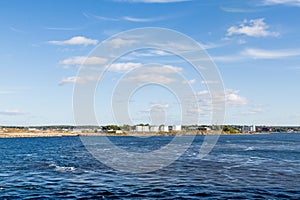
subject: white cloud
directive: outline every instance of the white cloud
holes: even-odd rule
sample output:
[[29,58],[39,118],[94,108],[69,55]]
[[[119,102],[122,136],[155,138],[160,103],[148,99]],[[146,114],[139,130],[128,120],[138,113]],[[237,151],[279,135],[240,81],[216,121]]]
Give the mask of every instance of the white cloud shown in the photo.
[[[176,81],[174,78],[166,76],[169,74],[173,74],[181,71],[183,69],[178,67],[167,65],[163,65],[165,66],[155,67],[144,67],[142,71],[137,73],[137,75],[129,77],[122,79],[125,81],[130,81],[143,82],[146,80],[152,82],[160,83],[164,84],[169,83]],[[115,72],[122,73],[138,68],[142,67],[142,63],[135,63],[129,62],[127,63],[114,63],[106,70]],[[83,77],[75,76],[70,76],[72,77],[63,78],[59,83],[59,85],[72,84],[76,83],[83,84],[98,80],[98,77],[94,76],[81,76]]]
[[17,116],[15,115],[25,115],[26,113],[22,111],[18,110],[2,110],[4,111],[0,111],[0,115]]
[[254,10],[247,9],[234,7],[221,7],[222,10],[226,12],[235,13],[245,13],[254,12]]
[[117,17],[107,17],[95,15],[93,14],[83,13],[84,16],[89,19],[93,19],[107,21],[121,21],[138,22],[151,22],[163,20],[167,19],[165,17],[149,18],[141,18],[129,16]]
[[200,91],[198,94],[201,96],[204,95],[208,95],[209,93],[209,91],[207,90],[202,90],[204,91]]
[[164,56],[168,56],[173,55],[165,51],[161,50],[144,50],[142,51],[135,51],[128,54],[122,57],[121,59],[125,61],[130,61],[138,59],[141,59],[143,57],[149,57]]
[[113,39],[106,42],[110,44],[114,47],[112,48],[120,48],[122,46],[127,46],[137,43],[137,41],[136,40],[132,40],[119,38],[114,38],[116,39]]
[[300,7],[300,0],[264,0],[263,3],[265,5],[283,5],[296,6]]
[[167,47],[170,49],[174,49],[182,51],[191,51],[198,50],[196,46],[188,43],[172,42],[163,42],[159,43],[155,43],[154,45],[158,47],[161,47],[163,50],[166,46]]
[[173,55],[165,51],[161,50],[150,50],[150,53],[153,53],[155,55],[164,56],[169,55]]
[[239,106],[246,105],[248,101],[247,100],[246,98],[239,95],[239,91],[238,90],[226,89],[225,93],[226,95],[226,104],[234,106]]
[[220,47],[227,45],[223,43],[217,44],[219,43],[202,43],[198,42],[203,49],[214,49]]
[[206,85],[211,84],[218,84],[219,82],[220,81],[211,80],[207,80],[205,81],[201,81],[201,83]]
[[192,84],[196,83],[196,79],[190,79],[192,80],[187,80],[181,82],[184,84]]
[[114,63],[109,66],[108,70],[111,71],[123,73],[122,72],[130,71],[130,70],[138,68],[142,66],[142,64],[140,63],[126,62],[128,63]]
[[153,72],[158,73],[165,74],[178,73],[182,71],[183,69],[179,67],[168,65],[162,65],[164,66],[156,67],[151,67],[149,72]]
[[300,56],[300,49],[285,49],[275,50],[259,49],[251,48],[247,48],[243,50],[242,51],[232,55],[222,56],[212,56],[212,60],[218,62],[236,62],[243,61],[251,59],[279,59]]
[[245,49],[242,53],[242,55],[258,59],[273,59],[289,57],[298,56],[300,55],[300,49],[295,49],[277,50],[269,50],[259,49],[255,49],[247,48],[249,49]]
[[72,77],[63,78],[59,83],[59,85],[72,84],[84,84],[92,81],[96,81],[97,79],[97,77],[93,76],[87,76],[83,77],[75,76],[70,76]]
[[125,16],[121,18],[124,19],[122,20],[133,22],[150,22],[162,20],[164,18],[139,18],[127,16]]
[[146,82],[151,82],[155,83],[166,84],[171,83],[175,81],[173,78],[165,76],[166,75],[152,74],[141,74],[137,76],[133,76],[125,79],[126,81],[135,82],[145,82],[146,79],[148,81]]
[[162,65],[164,66],[154,67],[145,67],[140,71],[139,71],[137,75],[131,76],[124,79],[125,81],[138,82],[145,82],[146,79],[148,81],[146,82],[151,82],[165,84],[166,84],[177,81],[172,77],[168,76],[168,75],[180,72],[182,71],[182,68],[168,65]]
[[253,37],[259,37],[274,36],[278,36],[279,34],[280,33],[268,31],[269,27],[266,23],[265,23],[263,18],[258,18],[260,19],[245,20],[237,26],[231,26],[231,27],[227,29],[227,35],[231,36],[232,35],[245,35]]
[[49,41],[49,43],[57,45],[85,45],[83,46],[92,45],[96,45],[98,42],[98,40],[91,39],[81,36],[75,36],[68,40],[60,41]]
[[149,103],[151,104],[151,107],[155,107],[164,108],[166,109],[170,107],[171,106],[167,103],[162,103],[154,102]]
[[89,65],[94,65],[106,63],[107,59],[99,57],[89,57],[79,56],[75,56],[77,57],[73,57],[60,61],[59,64],[61,65],[65,65],[69,66],[74,65],[80,65],[84,64]]
[[213,56],[211,57],[213,61],[218,62],[236,62],[240,61],[245,60],[245,57],[239,54],[235,55],[231,55],[221,56]]
[[[248,101],[246,98],[239,95],[239,90],[227,89],[225,91],[225,96],[226,104],[232,106],[241,106],[246,105]],[[211,105],[212,101],[211,103],[212,98],[209,91],[207,90],[203,90],[198,93],[200,102],[204,103],[205,106],[207,106]]]

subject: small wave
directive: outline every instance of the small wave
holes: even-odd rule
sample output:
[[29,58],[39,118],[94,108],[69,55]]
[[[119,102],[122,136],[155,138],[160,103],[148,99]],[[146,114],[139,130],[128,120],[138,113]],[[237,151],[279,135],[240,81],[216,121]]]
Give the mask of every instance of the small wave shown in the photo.
[[252,147],[248,147],[244,150],[247,151],[251,151],[255,149]]
[[53,164],[52,164],[48,166],[53,167],[56,169],[54,170],[63,171],[72,171],[76,170],[76,168],[72,166],[71,167],[67,166],[61,166]]

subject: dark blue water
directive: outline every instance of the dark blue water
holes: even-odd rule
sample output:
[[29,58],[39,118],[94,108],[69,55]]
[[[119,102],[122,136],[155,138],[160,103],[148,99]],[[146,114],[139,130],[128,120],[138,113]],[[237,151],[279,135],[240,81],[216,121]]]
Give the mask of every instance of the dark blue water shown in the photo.
[[[201,160],[196,157],[203,137],[199,136],[191,147],[181,158],[169,166],[160,170],[145,174],[128,174],[119,172],[105,166],[92,157],[82,144],[79,137],[39,138],[7,139],[0,139],[0,199],[11,199],[16,198],[29,199],[33,198],[46,199],[68,198],[75,199],[96,198],[147,199],[226,199],[230,198],[247,199],[257,199],[261,198],[272,199],[300,199],[300,134],[270,134],[268,135],[226,136],[221,136],[216,146],[208,156]],[[145,139],[130,137],[115,137],[110,140],[123,148],[133,151],[144,151],[156,149],[170,141],[173,137],[153,137]]]

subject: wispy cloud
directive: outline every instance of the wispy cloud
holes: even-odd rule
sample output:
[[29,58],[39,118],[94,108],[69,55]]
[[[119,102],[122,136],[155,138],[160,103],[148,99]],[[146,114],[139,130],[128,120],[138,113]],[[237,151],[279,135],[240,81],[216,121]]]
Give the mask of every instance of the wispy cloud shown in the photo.
[[158,83],[162,84],[166,84],[171,83],[177,81],[176,79],[170,76],[170,75],[178,73],[182,71],[183,69],[179,67],[168,65],[162,65],[164,66],[150,67],[145,67],[141,70],[137,72],[137,74],[130,76],[125,78],[124,81],[137,82],[146,82],[144,81]]
[[300,54],[300,49],[295,49],[277,50],[270,50],[258,49],[246,48],[242,53],[242,55],[253,58],[258,59],[274,59],[290,57],[299,56]]
[[235,55],[231,55],[215,56],[211,56],[211,59],[216,62],[225,62],[223,63],[232,62],[237,62],[242,61],[246,59],[245,56],[240,55],[240,53]]
[[92,14],[90,14],[83,12],[83,14],[86,18],[91,19],[101,20],[106,21],[116,21],[114,22],[121,21],[138,22],[152,22],[164,20],[168,18],[169,17],[160,17],[146,18],[134,17],[130,16],[112,17],[101,16]]
[[279,33],[277,32],[268,31],[269,27],[265,22],[263,18],[259,18],[259,19],[246,20],[246,18],[243,22],[236,26],[232,26],[227,29],[227,34],[228,36],[237,35],[246,35],[252,37],[260,37],[275,36],[279,36]]
[[94,65],[106,63],[107,59],[99,57],[91,57],[79,56],[75,56],[77,57],[73,57],[60,61],[59,63],[60,65],[64,65],[68,67],[71,66],[76,66],[84,64],[89,65]]
[[221,7],[222,10],[226,12],[235,13],[246,13],[255,12],[255,10],[242,8],[232,7]]
[[165,51],[161,50],[145,50],[143,51],[135,51],[128,54],[122,57],[122,60],[124,60],[128,61],[133,60],[140,59],[144,57],[151,57],[164,56],[168,56],[173,55]]
[[90,14],[84,12],[82,13],[86,18],[91,19],[93,19],[107,21],[120,21],[120,18],[111,17],[107,17],[101,16]]
[[196,83],[196,79],[192,79],[190,80],[186,80],[181,82],[184,84],[191,84],[189,85],[194,84]]
[[300,7],[300,0],[263,0],[263,5],[285,5],[292,6],[296,6]]
[[59,41],[49,41],[49,43],[57,45],[85,45],[83,46],[92,45],[96,45],[98,42],[98,40],[92,39],[87,38],[83,36],[77,36],[73,37],[67,40]]
[[[170,83],[175,81],[177,80],[167,75],[169,75],[174,74],[182,71],[183,69],[179,67],[168,65],[162,65],[164,66],[154,67],[145,67],[134,75],[132,75],[123,79],[123,81],[136,82],[145,82],[145,80],[148,82],[152,82],[164,84]],[[98,80],[98,77],[97,77],[93,75],[89,75],[85,76],[74,76],[63,78],[58,84],[62,86],[62,85],[71,84],[84,84]],[[108,66],[107,70],[110,71],[119,73],[123,73],[137,68],[141,68],[143,64],[139,63],[133,63],[129,62],[127,63],[115,63],[109,66]]]
[[117,72],[120,73],[129,71],[143,66],[142,65],[141,63],[136,63],[129,62],[125,63],[114,63],[109,66],[108,65],[108,70],[111,71]]
[[120,48],[122,46],[128,46],[134,44],[135,44],[139,41],[135,40],[127,39],[118,38],[117,38],[107,41],[106,42],[112,45],[113,48]]
[[261,49],[251,48],[247,48],[243,50],[242,51],[232,55],[216,56],[212,56],[212,59],[217,62],[238,62],[247,60],[252,59],[279,59],[300,56],[300,49],[287,49],[273,50]]
[[68,84],[77,84],[75,83],[82,84],[88,83],[90,82],[99,80],[98,79],[98,77],[94,76],[86,76],[82,77],[78,76],[70,76],[72,77],[63,78],[59,83],[60,86]]
[[166,84],[171,83],[175,81],[176,80],[172,78],[161,74],[139,74],[141,75],[129,77],[123,80],[126,80],[124,81],[137,82],[145,82],[146,79],[148,81],[146,82],[151,82],[155,83]]
[[[225,92],[225,96],[226,104],[229,106],[243,106],[247,104],[248,102],[247,98],[242,96],[239,93],[241,92],[238,90],[230,89],[226,89]],[[199,101],[203,103],[203,106],[211,106],[212,101],[210,93],[208,90],[203,90],[198,93],[198,97]]]
[[183,2],[192,1],[190,0],[115,0],[113,1],[120,2],[136,3],[174,3]]
[[121,18],[126,21],[137,22],[152,22],[157,21],[164,20],[164,18],[139,18],[127,16],[125,16]]
[[4,111],[0,111],[0,115],[15,116],[28,114],[24,112],[19,110],[2,110]]
[[[98,70],[102,70],[106,67],[108,71],[119,73],[124,73],[137,68],[142,67],[142,64],[140,63],[136,63],[129,62],[125,63],[114,63],[108,66],[100,67],[94,68]],[[62,79],[58,84],[62,86],[62,85],[71,84],[84,84],[98,80],[98,77],[93,75],[88,75],[84,76],[73,76],[67,77]],[[97,63],[97,56],[95,61],[90,60],[89,62],[92,63]],[[75,61],[76,63],[80,63],[80,60],[77,61],[79,62]],[[70,62],[73,63],[73,62],[74,61]]]
[[208,80],[204,81],[201,81],[201,83],[206,85],[213,84],[219,84],[219,81],[213,80]]

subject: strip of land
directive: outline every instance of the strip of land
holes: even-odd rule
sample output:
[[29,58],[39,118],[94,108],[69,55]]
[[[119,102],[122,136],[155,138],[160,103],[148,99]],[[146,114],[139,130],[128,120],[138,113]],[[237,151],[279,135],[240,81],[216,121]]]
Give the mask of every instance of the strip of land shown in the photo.
[[164,136],[185,135],[220,135],[218,134],[227,135],[233,135],[254,134],[260,134],[258,133],[236,133],[232,134],[228,133],[213,132],[209,133],[199,132],[170,132],[166,133],[162,132],[155,132],[139,133],[133,132],[113,133],[82,133],[62,132],[52,132],[48,133],[40,132],[11,132],[9,133],[0,133],[0,138],[24,138],[45,137],[58,137],[79,136],[132,136],[139,137],[160,136]]
[[82,127],[60,126],[50,126],[48,127],[0,127],[0,138],[19,138],[42,137],[54,137],[77,136],[134,136],[138,137],[161,136],[188,135],[234,135],[265,134],[273,132],[289,132],[300,133],[300,127],[263,127],[258,130],[260,131],[240,131],[244,129],[240,129],[236,127],[223,126],[223,129],[214,130],[210,128],[196,127],[185,127],[185,129],[178,131],[171,130],[163,131],[139,131],[132,129],[131,130],[121,129],[119,127],[111,127],[114,128],[118,128],[120,129],[113,129],[94,127]]

